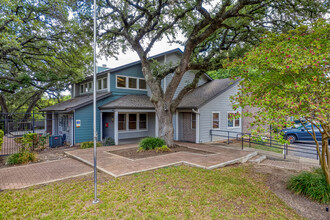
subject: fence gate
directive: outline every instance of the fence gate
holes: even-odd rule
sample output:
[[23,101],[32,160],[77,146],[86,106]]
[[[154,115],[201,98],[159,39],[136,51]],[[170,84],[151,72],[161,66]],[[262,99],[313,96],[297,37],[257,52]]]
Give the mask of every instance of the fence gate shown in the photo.
[[0,156],[8,155],[13,154],[19,152],[21,146],[19,143],[20,139],[24,134],[29,133],[33,133],[42,134],[46,133],[45,127],[46,125],[46,115],[41,113],[32,113],[29,115],[17,113],[13,114],[8,114],[0,113],[0,129],[4,131],[4,135],[3,142],[0,153]]

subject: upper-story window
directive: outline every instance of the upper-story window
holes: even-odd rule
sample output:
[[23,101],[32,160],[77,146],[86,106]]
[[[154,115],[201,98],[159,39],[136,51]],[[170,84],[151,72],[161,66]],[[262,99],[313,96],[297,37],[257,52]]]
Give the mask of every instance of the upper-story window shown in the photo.
[[[89,93],[93,92],[93,82],[91,81],[89,82],[88,82],[80,84],[80,94]],[[97,90],[103,90],[108,88],[108,84],[107,77],[100,79],[97,80]]]
[[146,83],[145,79],[136,77],[132,77],[117,75],[116,78],[116,87],[119,88],[129,89],[142,90],[146,90]]
[[98,79],[97,84],[97,89],[99,90],[103,90],[108,88],[107,77],[100,79]]

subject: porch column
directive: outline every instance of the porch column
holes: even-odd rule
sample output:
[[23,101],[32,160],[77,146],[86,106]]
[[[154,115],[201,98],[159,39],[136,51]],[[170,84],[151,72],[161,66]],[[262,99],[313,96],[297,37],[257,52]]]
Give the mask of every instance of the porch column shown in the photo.
[[198,113],[196,113],[196,131],[195,129],[196,135],[195,134],[196,139],[195,142],[198,143],[200,143],[200,122],[199,124],[200,120],[200,114]]
[[115,145],[118,145],[118,113],[116,110],[114,113],[115,118],[114,123],[114,137]]
[[52,114],[52,135],[55,135],[55,116],[53,111]]
[[176,111],[175,116],[176,117],[175,124],[175,140],[178,141],[179,139],[179,128],[178,124],[179,120],[179,113],[180,112]]
[[158,134],[159,131],[158,120],[156,112],[155,113],[155,137],[156,137],[160,136]]

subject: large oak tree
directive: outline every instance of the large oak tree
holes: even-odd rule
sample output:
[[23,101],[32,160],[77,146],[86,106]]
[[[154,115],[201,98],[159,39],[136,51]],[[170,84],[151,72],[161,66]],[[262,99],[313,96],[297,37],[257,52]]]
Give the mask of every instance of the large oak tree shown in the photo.
[[[168,146],[174,146],[172,116],[184,96],[197,87],[200,76],[207,71],[222,68],[223,60],[238,57],[259,42],[259,36],[267,31],[286,31],[293,28],[301,17],[316,17],[322,14],[322,6],[319,1],[301,0],[227,0],[217,1],[195,0],[188,1],[172,0],[141,0],[135,1],[127,0],[111,1],[107,0],[99,2],[99,40],[102,51],[106,55],[112,56],[121,51],[133,50],[137,53],[142,64],[142,70],[148,85],[151,90],[151,101],[155,107],[157,117],[159,121],[159,135],[164,138]],[[184,48],[183,53],[177,64],[155,68],[155,62],[148,59],[149,54],[155,43],[165,38],[170,42],[180,43]],[[174,95],[183,76],[188,71],[195,73],[195,77],[191,83],[185,86],[177,96]],[[161,86],[161,80],[170,73],[174,74],[165,91]],[[183,35],[183,39],[177,37]]]

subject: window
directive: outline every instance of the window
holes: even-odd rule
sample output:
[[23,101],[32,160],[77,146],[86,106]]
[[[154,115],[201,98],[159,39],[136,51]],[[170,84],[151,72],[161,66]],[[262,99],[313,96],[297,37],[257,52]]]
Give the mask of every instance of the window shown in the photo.
[[139,117],[139,128],[140,130],[147,129],[147,115],[145,114],[140,114]]
[[135,114],[129,114],[129,130],[136,130],[137,128],[137,115]]
[[84,85],[82,85],[84,84],[80,85],[80,92],[81,94],[84,93]]
[[98,82],[98,88],[97,86],[98,90],[102,90],[102,80],[100,79],[96,82]]
[[219,129],[220,127],[220,113],[218,112],[213,112],[212,115],[212,128],[215,129]]
[[147,113],[121,113],[123,114],[118,114],[118,130],[123,132],[136,131],[143,130],[143,131],[147,130],[147,120],[148,116]]
[[107,85],[107,78],[103,78],[103,89],[107,89],[108,88]]
[[118,76],[117,77],[117,87],[122,88],[126,88],[126,77]]
[[131,89],[146,90],[146,82],[143,78],[133,77],[123,76],[117,75],[116,78],[116,87],[119,88]]
[[118,114],[118,130],[126,130],[126,114]]
[[137,87],[137,79],[135,78],[129,78],[129,88],[136,89]]
[[227,113],[228,123],[228,128],[231,128],[240,127],[240,118],[236,118],[241,114],[238,112],[229,112]]
[[139,79],[139,89],[144,89],[145,91],[146,87],[146,81],[143,79]]
[[197,114],[193,113],[191,115],[191,127],[192,129],[196,129],[196,115]]

